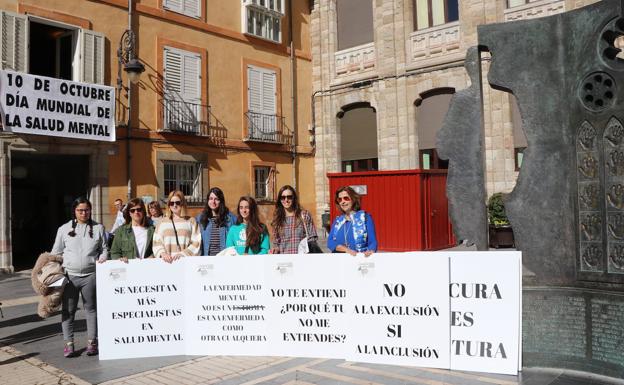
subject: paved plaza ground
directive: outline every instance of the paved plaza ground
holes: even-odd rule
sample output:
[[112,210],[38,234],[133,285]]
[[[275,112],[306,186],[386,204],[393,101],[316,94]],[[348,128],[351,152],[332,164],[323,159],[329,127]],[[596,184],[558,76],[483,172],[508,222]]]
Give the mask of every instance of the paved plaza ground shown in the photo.
[[[3,315],[0,319],[0,384],[64,385],[73,384],[120,384],[209,384],[232,385],[236,384],[307,385],[311,384],[326,385],[348,384],[365,385],[405,385],[409,384],[440,385],[446,384],[459,385],[593,385],[624,384],[624,381],[574,372],[550,369],[525,368],[519,376],[511,376],[421,368],[357,363],[342,360],[281,357],[227,357],[223,356],[197,357],[183,356],[101,361],[96,357],[88,357],[83,352],[79,357],[67,359],[62,356],[62,339],[59,313],[43,321],[36,314],[37,299],[30,285],[30,275],[28,271],[10,275],[0,276],[0,299]],[[86,326],[80,310],[77,325],[77,348],[82,349],[86,341]]]

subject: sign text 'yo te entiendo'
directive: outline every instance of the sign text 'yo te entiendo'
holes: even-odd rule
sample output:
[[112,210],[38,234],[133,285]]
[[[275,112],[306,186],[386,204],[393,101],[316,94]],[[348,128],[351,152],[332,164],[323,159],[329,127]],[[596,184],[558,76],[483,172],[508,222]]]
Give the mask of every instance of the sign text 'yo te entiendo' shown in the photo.
[[[334,329],[331,320],[340,315],[344,314],[344,306],[343,302],[348,292],[344,289],[332,288],[274,288],[269,290],[272,298],[285,299],[290,302],[282,304],[279,312],[284,315],[293,314],[305,315],[303,317],[297,316],[295,324],[287,326],[292,330],[282,332],[281,337],[284,342],[342,343],[346,342],[346,335],[341,333],[330,333]],[[291,302],[292,299],[299,302]]]

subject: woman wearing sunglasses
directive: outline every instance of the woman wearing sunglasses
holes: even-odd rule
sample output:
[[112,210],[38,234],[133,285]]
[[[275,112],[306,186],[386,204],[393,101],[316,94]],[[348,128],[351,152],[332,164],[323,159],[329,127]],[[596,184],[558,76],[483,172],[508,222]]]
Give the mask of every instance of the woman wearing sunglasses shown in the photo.
[[209,190],[205,209],[195,218],[200,225],[202,236],[202,255],[216,255],[225,248],[227,234],[231,226],[236,223],[236,217],[230,212],[225,203],[225,199],[223,191],[219,187],[214,187]]
[[139,198],[134,198],[128,202],[123,213],[125,223],[116,231],[111,248],[111,258],[121,260],[126,263],[130,259],[136,259],[153,258],[152,242],[154,231],[154,227],[148,219],[144,202]]
[[187,205],[183,191],[176,190],[169,193],[167,201],[167,216],[160,221],[155,230],[153,238],[153,250],[155,258],[161,258],[166,262],[170,263],[184,256],[195,256],[199,255],[201,246],[201,233],[198,225],[194,218],[187,216]]
[[350,187],[346,186],[338,189],[335,194],[335,202],[342,214],[335,219],[332,225],[328,238],[328,248],[333,252],[338,252],[347,253],[354,256],[358,253],[363,253],[367,257],[377,250],[377,243],[374,223],[371,216],[363,210],[360,210],[360,196]]
[[267,228],[264,224],[260,222],[257,204],[254,198],[248,196],[244,196],[239,199],[238,206],[238,214],[236,224],[231,227],[227,234],[226,247],[230,247],[234,246],[238,254],[249,254],[253,255],[260,254],[267,254],[269,250],[269,246],[270,242]]
[[289,185],[285,185],[279,190],[278,199],[275,206],[274,217],[271,224],[273,228],[273,247],[270,253],[291,254],[297,254],[299,243],[304,239],[308,238],[309,241],[317,241],[317,234],[310,213],[300,207],[295,189]]
[[86,350],[86,354],[90,356],[98,354],[97,335],[96,286],[96,261],[101,263],[107,260],[108,251],[104,226],[91,220],[91,202],[82,196],[72,203],[72,220],[58,228],[51,254],[63,256],[63,266],[66,272],[67,282],[64,287],[62,301],[62,328],[64,343],[64,357],[76,357],[74,345],[74,322],[80,296],[82,296],[83,306],[86,313],[86,321],[88,341]]

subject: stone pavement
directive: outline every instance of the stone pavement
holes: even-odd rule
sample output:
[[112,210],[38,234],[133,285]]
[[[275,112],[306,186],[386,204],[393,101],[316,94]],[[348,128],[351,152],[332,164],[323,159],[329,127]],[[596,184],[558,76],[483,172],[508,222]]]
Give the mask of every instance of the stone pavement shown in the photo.
[[[60,315],[55,315],[43,321],[36,315],[36,299],[30,286],[29,272],[8,276],[0,276],[0,297],[4,318],[0,318],[0,384],[39,385],[55,384],[64,385],[77,384],[134,385],[157,384],[208,384],[231,385],[237,384],[292,385],[331,385],[344,384],[367,385],[405,385],[409,384],[432,385],[624,385],[624,381],[568,371],[527,368],[518,376],[512,376],[348,362],[343,360],[282,357],[228,357],[224,356],[192,357],[185,356],[103,361],[84,355],[69,360],[62,357],[62,337],[60,333]],[[77,347],[84,345],[86,337],[84,320],[79,310],[77,321]]]

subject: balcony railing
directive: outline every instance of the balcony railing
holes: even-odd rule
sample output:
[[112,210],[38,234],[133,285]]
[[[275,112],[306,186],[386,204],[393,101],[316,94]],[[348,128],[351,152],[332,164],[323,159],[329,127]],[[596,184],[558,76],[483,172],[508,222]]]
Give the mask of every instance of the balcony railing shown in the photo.
[[363,72],[374,69],[376,60],[374,43],[367,43],[369,44],[362,45],[347,49],[335,52],[335,66],[336,76],[350,75]]
[[212,114],[210,106],[187,102],[182,100],[162,99],[161,101],[163,113],[163,130],[169,132],[182,133],[208,137],[225,139],[227,132],[222,123]]
[[504,10],[504,17],[505,21],[510,21],[532,19],[561,13],[565,11],[565,0],[559,0],[555,1],[551,0],[544,0],[540,1],[530,2],[526,4]]
[[424,66],[441,64],[463,58],[464,54],[460,49],[460,26],[458,21],[412,32],[409,37],[409,58],[408,62],[417,66]]
[[283,144],[292,144],[292,135],[286,126],[284,117],[279,116],[248,111],[245,114],[247,126],[247,135],[244,140],[247,141],[261,142]]

